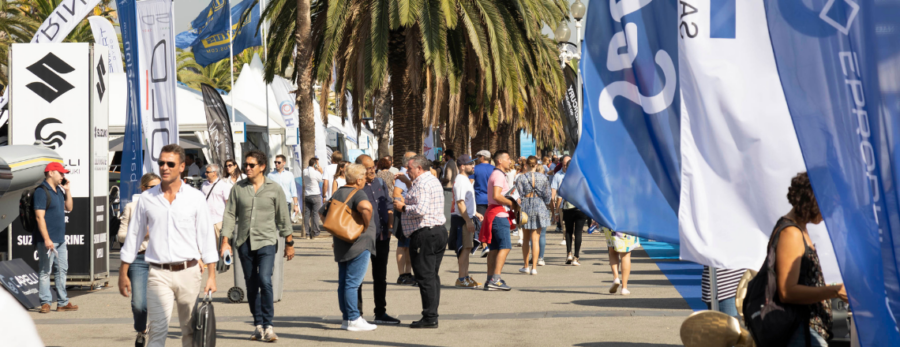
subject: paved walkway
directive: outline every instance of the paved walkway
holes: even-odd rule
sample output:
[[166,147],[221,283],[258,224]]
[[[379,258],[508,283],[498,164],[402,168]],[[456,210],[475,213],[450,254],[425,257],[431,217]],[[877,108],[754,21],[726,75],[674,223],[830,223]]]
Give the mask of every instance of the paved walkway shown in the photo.
[[[580,267],[565,266],[565,246],[559,245],[563,234],[549,231],[545,258],[547,266],[540,267],[537,277],[518,273],[522,261],[521,248],[513,248],[502,276],[513,289],[510,293],[454,288],[457,268],[455,256],[448,251],[442,264],[441,279],[444,284],[440,309],[440,328],[435,330],[411,330],[406,324],[420,317],[421,306],[418,288],[389,284],[387,293],[388,313],[398,317],[405,323],[400,326],[380,326],[376,331],[354,333],[340,330],[340,313],[337,303],[337,267],[333,260],[330,239],[297,240],[297,257],[286,265],[284,300],[275,304],[276,313],[275,322],[280,344],[327,346],[466,346],[487,344],[493,346],[620,346],[631,347],[680,345],[679,329],[684,318],[692,312],[689,304],[661,271],[657,261],[671,266],[672,260],[651,259],[644,250],[634,251],[632,275],[629,282],[630,296],[611,295],[606,292],[612,280],[604,236],[584,234]],[[70,290],[71,300],[81,308],[76,312],[40,314],[31,313],[46,346],[125,346],[133,344],[132,320],[129,299],[120,296],[116,287],[92,292]],[[248,340],[252,327],[247,304],[227,303],[226,293],[233,283],[233,273],[219,274],[218,292],[214,294],[218,328],[218,346],[243,346],[256,344]],[[371,320],[374,306],[370,271],[364,283],[364,317]],[[486,271],[485,259],[475,257],[470,268],[473,277],[482,282]],[[174,316],[167,346],[178,346],[181,335]],[[388,268],[388,283],[394,282],[398,275],[395,259],[392,255]],[[110,284],[117,283],[118,273],[113,273]]]

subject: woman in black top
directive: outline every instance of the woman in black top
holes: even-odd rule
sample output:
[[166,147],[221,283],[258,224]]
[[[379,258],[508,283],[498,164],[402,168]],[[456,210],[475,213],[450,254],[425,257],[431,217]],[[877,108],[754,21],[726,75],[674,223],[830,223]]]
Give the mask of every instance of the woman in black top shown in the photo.
[[791,211],[779,220],[769,242],[777,242],[775,267],[777,283],[777,292],[782,303],[808,306],[810,315],[792,337],[789,346],[806,346],[806,331],[809,330],[811,335],[811,346],[827,346],[826,340],[831,338],[832,318],[829,300],[837,297],[846,302],[847,296],[842,284],[834,285],[825,285],[817,253],[807,231],[806,224],[821,224],[822,218],[806,172],[799,174],[792,179],[787,198],[793,207]]

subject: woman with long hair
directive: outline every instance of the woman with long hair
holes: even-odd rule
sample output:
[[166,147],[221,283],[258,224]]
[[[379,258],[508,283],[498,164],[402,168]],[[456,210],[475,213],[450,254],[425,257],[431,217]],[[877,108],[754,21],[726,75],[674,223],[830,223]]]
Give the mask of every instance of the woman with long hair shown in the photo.
[[332,191],[337,191],[341,187],[347,184],[346,183],[345,174],[345,170],[349,162],[343,161],[338,164],[335,175],[332,178]]
[[[537,172],[538,162],[536,156],[530,156],[526,161],[525,167],[522,173],[515,181],[516,189],[519,193],[521,210],[527,214],[527,222],[520,226],[523,237],[523,257],[524,265],[519,271],[523,273],[538,274],[536,269],[539,260],[540,246],[539,242],[541,230],[545,228],[551,224],[550,212],[547,208],[551,198],[549,182],[546,176]],[[530,252],[532,265],[529,265],[529,254]]]
[[242,172],[237,163],[233,159],[229,159],[225,161],[225,166],[226,176],[230,179],[232,184],[234,184],[238,181],[247,178]]

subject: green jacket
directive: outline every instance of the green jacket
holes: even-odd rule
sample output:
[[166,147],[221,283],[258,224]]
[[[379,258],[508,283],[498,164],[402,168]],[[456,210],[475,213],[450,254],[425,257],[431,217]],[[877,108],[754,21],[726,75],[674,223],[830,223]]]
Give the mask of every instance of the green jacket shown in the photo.
[[[266,178],[264,183],[257,192],[249,179],[240,180],[233,187],[226,205],[221,235],[231,240],[232,247],[239,247],[250,238],[251,241],[251,250],[257,250],[265,246],[277,244],[278,236],[285,237],[292,234],[293,230],[285,194],[281,186],[273,180]],[[237,224],[237,231],[235,236],[235,224]]]

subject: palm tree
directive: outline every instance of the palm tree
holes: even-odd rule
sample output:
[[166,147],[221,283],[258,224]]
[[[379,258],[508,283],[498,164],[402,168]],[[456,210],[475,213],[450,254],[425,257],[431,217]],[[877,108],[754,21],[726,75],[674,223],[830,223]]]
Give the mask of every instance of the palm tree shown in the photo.
[[[230,61],[225,59],[212,63],[204,67],[197,63],[192,52],[177,49],[176,68],[178,80],[194,90],[201,91],[201,84],[207,84],[215,88],[230,92],[232,85],[231,78]],[[236,73],[234,79],[238,79]]]

